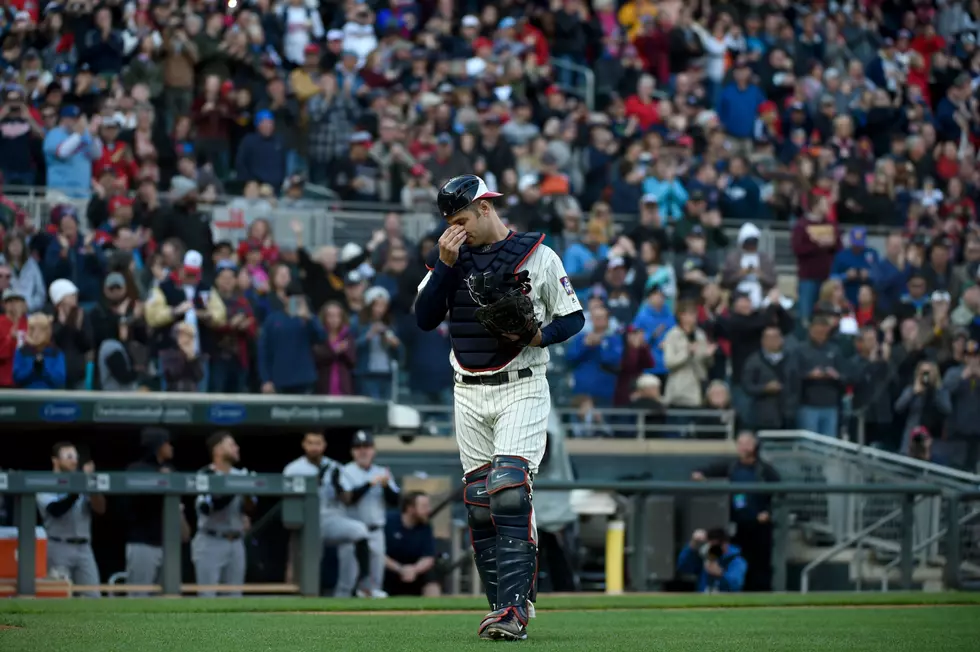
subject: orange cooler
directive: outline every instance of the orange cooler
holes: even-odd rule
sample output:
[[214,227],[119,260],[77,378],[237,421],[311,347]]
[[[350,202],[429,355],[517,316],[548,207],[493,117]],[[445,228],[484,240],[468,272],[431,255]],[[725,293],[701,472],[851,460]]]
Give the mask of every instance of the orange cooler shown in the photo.
[[[0,581],[7,580],[15,580],[18,574],[17,539],[18,529],[13,527],[0,527]],[[47,542],[46,533],[43,527],[38,526],[35,530],[35,568],[34,573],[36,578],[43,578],[47,577],[46,558]]]

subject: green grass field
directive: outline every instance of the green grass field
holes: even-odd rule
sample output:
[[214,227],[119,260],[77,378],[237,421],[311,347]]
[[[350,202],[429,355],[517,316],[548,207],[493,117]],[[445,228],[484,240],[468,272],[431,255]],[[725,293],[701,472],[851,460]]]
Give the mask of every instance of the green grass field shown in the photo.
[[283,598],[207,599],[0,600],[0,652],[171,652],[348,651],[463,652],[495,645],[517,645],[544,651],[589,650],[616,651],[736,652],[740,651],[915,652],[977,650],[980,631],[980,594],[951,593],[933,594],[894,593],[890,594],[850,594],[705,596],[699,595],[543,596],[525,643],[498,643],[478,640],[475,630],[486,608],[482,600],[471,598],[359,600]]

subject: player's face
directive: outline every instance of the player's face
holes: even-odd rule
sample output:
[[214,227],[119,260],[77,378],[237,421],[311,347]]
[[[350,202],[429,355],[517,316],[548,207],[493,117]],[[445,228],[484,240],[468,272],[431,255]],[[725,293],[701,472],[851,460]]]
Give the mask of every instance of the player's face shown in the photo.
[[[466,232],[467,236],[465,242],[468,245],[483,244],[482,235],[482,229],[484,220],[481,219],[482,206],[472,205],[448,218],[447,221],[450,226],[462,226]],[[481,205],[486,202],[476,202]]]
[[360,466],[366,468],[372,464],[375,454],[375,450],[373,446],[357,446],[352,449],[352,455],[356,463]]
[[221,445],[223,450],[223,456],[226,461],[232,464],[238,463],[240,459],[240,450],[236,441],[231,437],[226,437]]
[[305,436],[302,443],[302,446],[305,456],[311,459],[319,459],[324,455],[326,447],[324,437],[318,433],[310,433]]
[[77,470],[78,466],[78,454],[76,448],[72,446],[60,448],[58,455],[54,460],[56,465],[61,472],[73,472]]

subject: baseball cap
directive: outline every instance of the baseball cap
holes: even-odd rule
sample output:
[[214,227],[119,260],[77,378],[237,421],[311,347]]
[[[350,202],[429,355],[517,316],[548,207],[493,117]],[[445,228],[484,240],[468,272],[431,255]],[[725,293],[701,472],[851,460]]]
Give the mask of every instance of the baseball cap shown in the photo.
[[497,27],[499,29],[507,29],[512,28],[516,26],[516,20],[512,17],[508,16],[500,20]]
[[620,256],[616,256],[609,259],[607,265],[607,269],[613,269],[621,267],[626,267],[626,262],[624,258]]
[[539,177],[535,174],[528,173],[521,176],[518,182],[518,191],[522,192],[539,184]]
[[462,18],[461,23],[462,27],[480,27],[480,21],[478,17],[473,15],[467,15]]
[[940,290],[935,290],[931,295],[930,300],[933,302],[944,302],[949,303],[951,300],[951,296],[948,292]]
[[641,204],[649,204],[658,205],[659,203],[657,195],[652,193],[646,193],[641,198]]
[[103,287],[106,289],[115,288],[122,288],[126,287],[126,281],[122,274],[118,272],[114,272],[107,275],[103,283]]
[[304,47],[304,54],[318,54],[320,50],[318,45],[314,43],[310,43]]
[[371,134],[366,131],[359,131],[352,134],[350,138],[350,143],[361,144],[368,144],[371,140]]
[[344,32],[339,29],[332,29],[327,32],[327,41],[336,41],[344,39]]
[[16,289],[11,287],[4,290],[2,294],[2,301],[5,302],[9,300],[19,299],[27,301],[23,293]]
[[193,273],[200,273],[203,263],[202,253],[192,250],[185,253],[183,260],[183,267],[185,271]]
[[865,246],[867,239],[867,230],[863,227],[855,227],[850,231],[849,238],[849,242],[850,246]]
[[67,105],[61,108],[60,117],[65,118],[76,118],[81,115],[81,111],[78,106],[72,105]]
[[451,144],[453,141],[452,135],[447,132],[444,132],[439,134],[436,140],[437,144]]
[[365,447],[374,445],[374,440],[370,433],[364,430],[358,430],[353,437],[351,445],[353,447]]
[[693,237],[703,238],[706,235],[702,226],[698,224],[693,226],[687,236],[688,238]]
[[493,42],[489,39],[485,37],[481,37],[473,40],[473,49],[478,50],[482,48],[493,48]]
[[258,125],[262,122],[266,120],[270,120],[274,121],[274,115],[271,111],[267,110],[259,110],[255,115],[255,124]]

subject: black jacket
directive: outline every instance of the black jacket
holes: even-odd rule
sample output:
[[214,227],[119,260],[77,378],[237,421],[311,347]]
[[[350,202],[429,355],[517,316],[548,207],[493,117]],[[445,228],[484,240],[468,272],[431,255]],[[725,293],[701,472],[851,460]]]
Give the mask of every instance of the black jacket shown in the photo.
[[204,211],[190,210],[187,206],[175,204],[168,209],[160,211],[155,215],[151,227],[154,239],[161,244],[169,238],[176,238],[180,240],[188,251],[195,250],[203,255],[205,267],[210,268],[211,262],[211,254],[214,247],[210,215]]
[[[799,382],[795,375],[796,365],[784,351],[781,361],[774,363],[760,351],[756,351],[747,358],[741,373],[740,387],[752,398],[752,407],[750,415],[744,415],[746,420],[753,429],[780,429],[791,426],[795,421],[798,393],[797,389]],[[778,381],[782,386],[782,390],[776,394],[765,392],[765,386],[771,381]]]
[[760,349],[762,332],[770,325],[777,325],[785,336],[793,330],[793,319],[781,306],[773,304],[761,310],[757,310],[748,315],[730,314],[719,317],[716,323],[715,336],[729,339],[731,343],[732,385],[740,384],[744,367],[748,358]]
[[[127,534],[126,543],[140,543],[153,546],[162,546],[163,495],[134,495],[125,497],[125,506]],[[137,473],[159,473],[165,469],[173,470],[172,465],[168,462],[161,464],[157,461],[155,453],[150,453],[140,460],[131,464],[126,468],[126,472]]]

